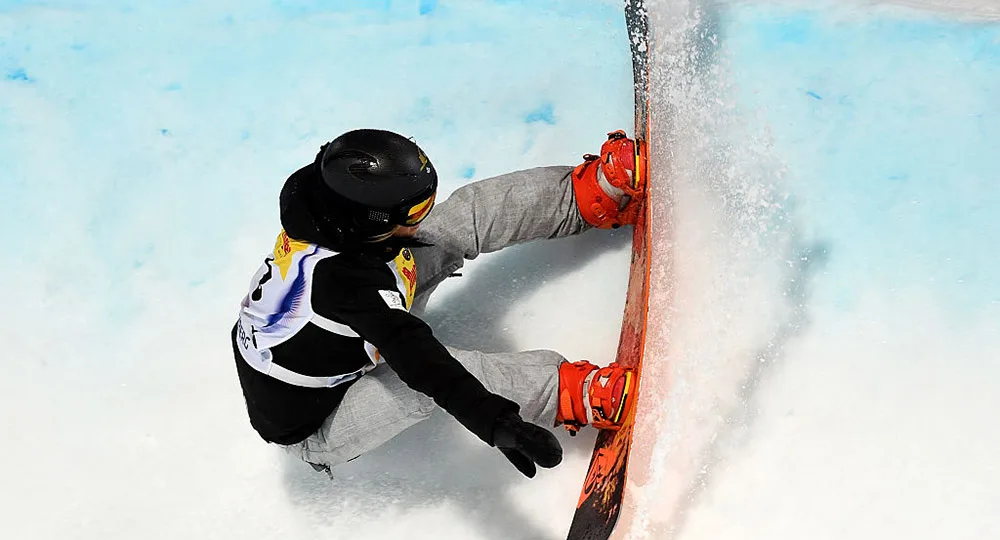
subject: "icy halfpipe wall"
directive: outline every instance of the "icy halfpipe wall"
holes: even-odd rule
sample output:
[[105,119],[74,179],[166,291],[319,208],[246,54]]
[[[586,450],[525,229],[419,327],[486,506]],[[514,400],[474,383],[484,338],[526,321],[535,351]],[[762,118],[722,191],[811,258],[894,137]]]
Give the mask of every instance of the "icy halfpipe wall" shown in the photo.
[[[972,23],[942,18],[944,12],[865,2],[843,4],[650,2],[656,105],[653,118],[654,230],[662,233],[654,248],[651,330],[630,487],[616,538],[884,538],[995,537],[1000,525],[987,508],[998,499],[997,460],[987,452],[1000,438],[987,412],[1000,404],[983,379],[998,375],[988,359],[1000,357],[1000,283],[994,254],[984,255],[981,246],[1000,230],[987,202],[1000,203],[994,172],[1000,164],[987,142],[997,136],[1000,112],[990,96],[1000,87],[1000,28],[981,19],[996,8],[981,2],[961,14]],[[955,8],[957,4],[919,2],[925,6]]]

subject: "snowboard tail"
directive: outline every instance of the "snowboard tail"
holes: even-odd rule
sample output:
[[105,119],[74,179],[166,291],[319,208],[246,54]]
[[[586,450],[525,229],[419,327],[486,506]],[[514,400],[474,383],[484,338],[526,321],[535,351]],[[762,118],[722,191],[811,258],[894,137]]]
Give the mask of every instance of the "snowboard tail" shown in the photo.
[[[636,407],[633,406],[621,428],[616,431],[603,430],[599,433],[586,478],[568,536],[568,540],[607,540],[612,533],[621,510],[633,433]],[[633,232],[631,265],[623,323],[616,360],[623,367],[636,368],[637,394],[642,389],[641,372],[645,341],[648,306],[650,267],[650,246],[649,203],[644,203]],[[650,107],[649,84],[649,37],[648,14],[644,0],[626,0],[625,15],[632,55],[635,96],[635,129],[636,151],[644,153],[645,170],[636,170],[636,176],[650,182],[648,152]]]

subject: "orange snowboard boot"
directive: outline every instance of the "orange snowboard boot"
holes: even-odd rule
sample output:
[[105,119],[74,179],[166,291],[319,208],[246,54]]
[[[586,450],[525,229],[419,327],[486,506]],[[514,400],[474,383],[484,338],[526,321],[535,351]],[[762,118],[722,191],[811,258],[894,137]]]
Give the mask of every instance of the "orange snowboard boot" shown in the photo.
[[620,367],[614,362],[607,367],[601,368],[585,361],[571,363],[565,362],[559,366],[559,401],[556,421],[556,425],[563,425],[574,435],[583,426],[589,424],[598,429],[616,430],[621,427],[633,404],[635,392],[635,373],[633,369]]
[[635,224],[644,198],[646,183],[642,176],[646,159],[644,147],[629,139],[624,131],[618,130],[608,134],[608,140],[602,145],[600,156],[588,154],[583,157],[585,161],[574,169],[572,176],[576,200],[582,217],[589,223],[597,228],[606,229]]

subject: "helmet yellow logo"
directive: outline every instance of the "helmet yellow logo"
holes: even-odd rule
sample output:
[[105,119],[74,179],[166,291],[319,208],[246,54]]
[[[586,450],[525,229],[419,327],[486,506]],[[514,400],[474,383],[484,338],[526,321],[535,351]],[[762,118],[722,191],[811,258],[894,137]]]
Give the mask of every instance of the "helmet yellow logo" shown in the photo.
[[422,151],[418,149],[418,154],[421,165],[421,170],[427,169],[429,162],[428,158],[426,156]]

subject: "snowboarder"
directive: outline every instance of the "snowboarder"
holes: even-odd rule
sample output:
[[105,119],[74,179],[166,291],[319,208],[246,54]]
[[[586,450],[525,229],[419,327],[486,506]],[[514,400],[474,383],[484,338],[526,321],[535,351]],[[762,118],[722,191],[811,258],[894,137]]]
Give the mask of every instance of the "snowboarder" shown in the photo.
[[322,471],[372,450],[441,407],[487,444],[497,447],[520,472],[533,478],[537,467],[555,467],[562,459],[562,447],[549,429],[536,425],[565,426],[572,432],[588,424],[600,429],[619,428],[633,401],[634,373],[615,364],[601,368],[587,361],[569,362],[556,352],[544,350],[494,354],[446,348],[418,316],[432,291],[470,259],[527,240],[575,235],[591,227],[611,228],[635,223],[644,192],[641,179],[636,179],[635,144],[621,131],[610,133],[598,156],[588,155],[578,167],[544,167],[515,172],[465,185],[435,207],[438,177],[428,157],[412,140],[388,131],[365,129],[346,132],[321,148],[314,162],[291,174],[280,194],[281,231],[273,249],[253,277],[231,334],[238,375],[252,426],[265,441],[277,444]]

